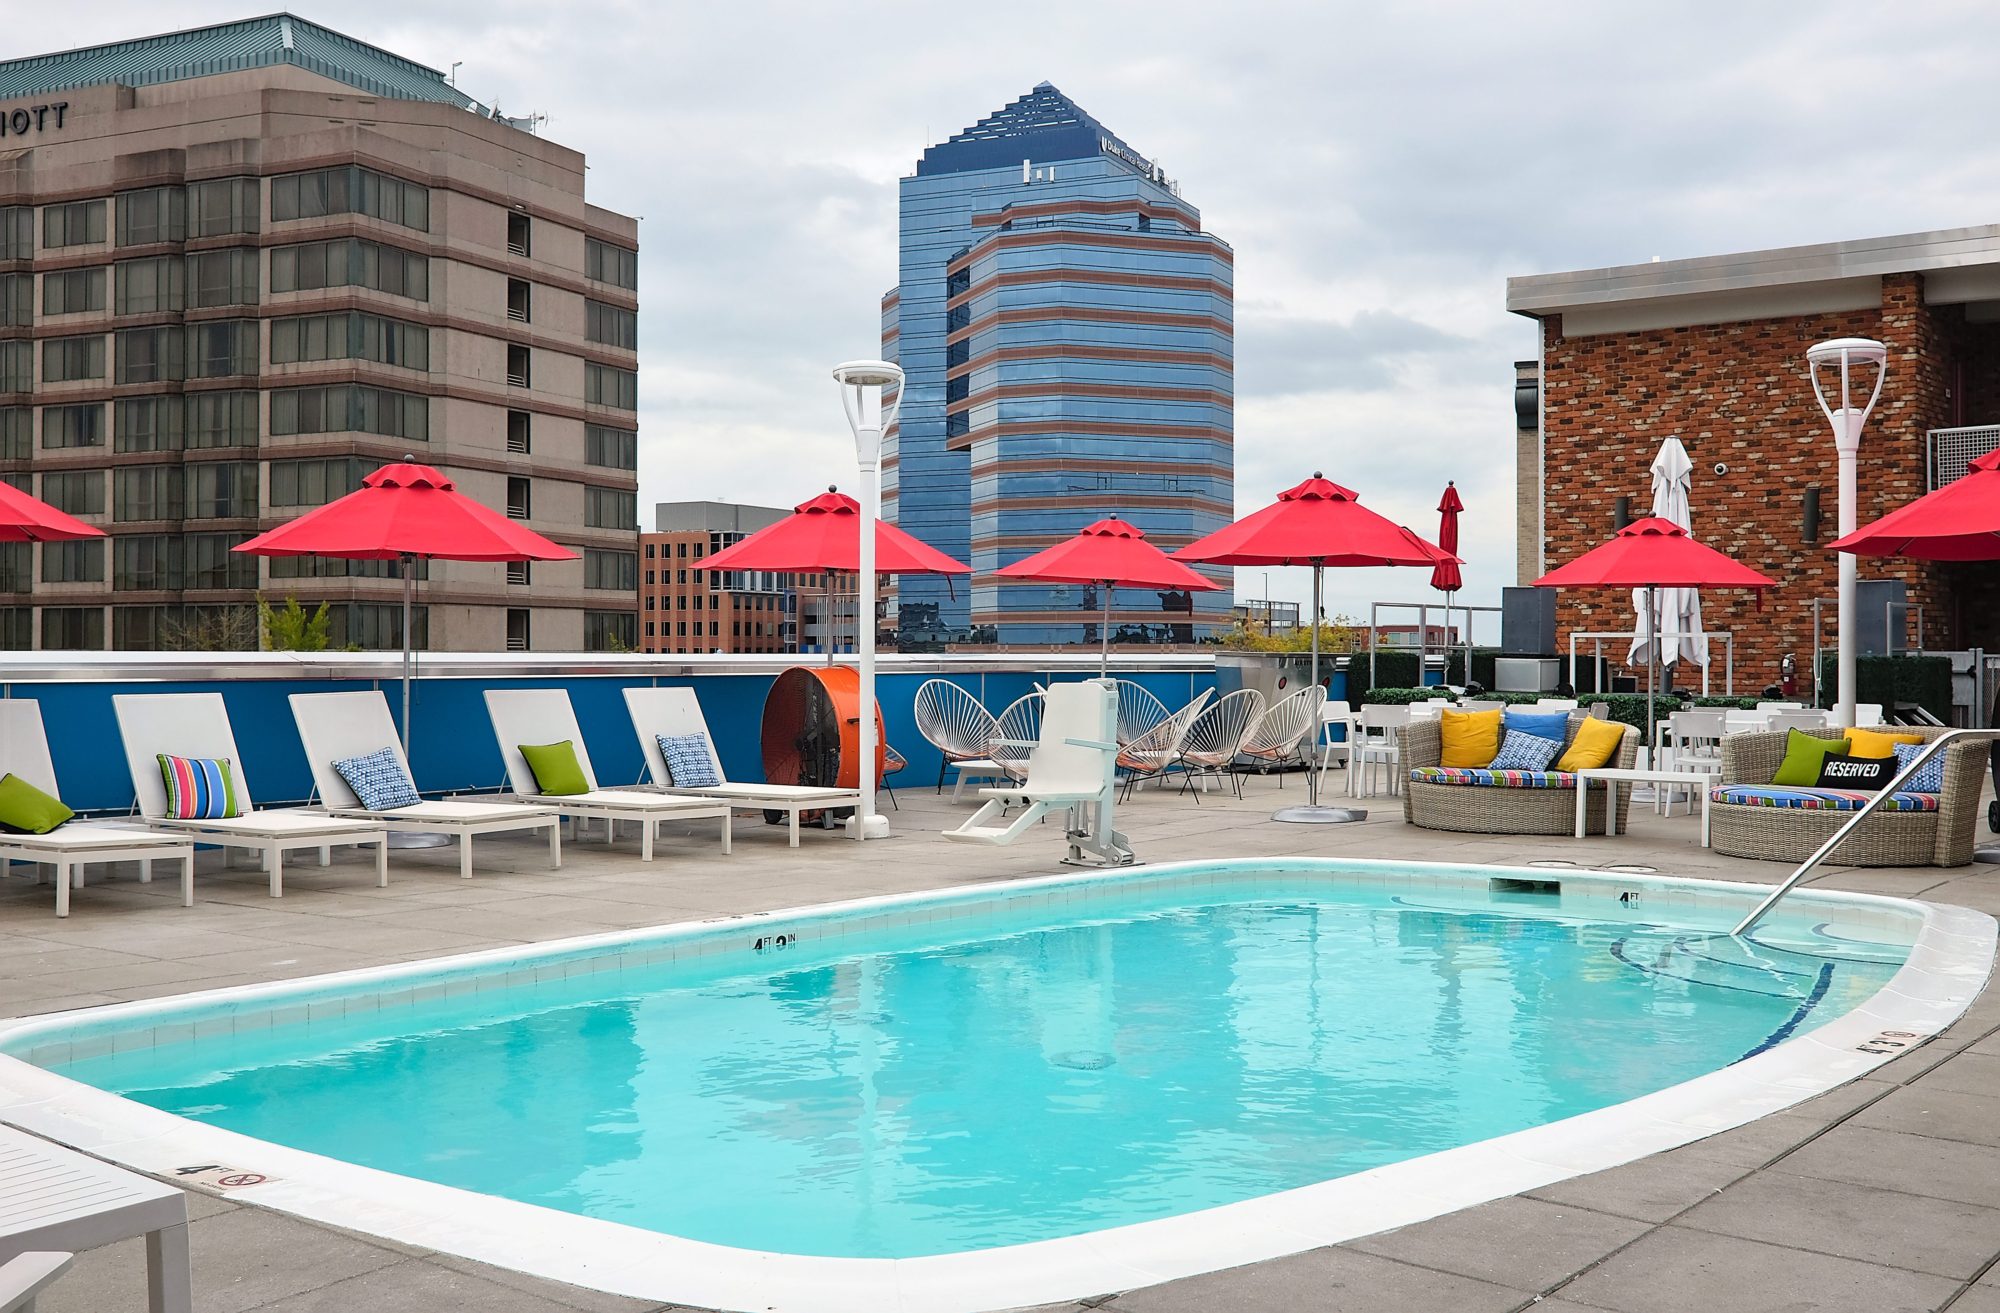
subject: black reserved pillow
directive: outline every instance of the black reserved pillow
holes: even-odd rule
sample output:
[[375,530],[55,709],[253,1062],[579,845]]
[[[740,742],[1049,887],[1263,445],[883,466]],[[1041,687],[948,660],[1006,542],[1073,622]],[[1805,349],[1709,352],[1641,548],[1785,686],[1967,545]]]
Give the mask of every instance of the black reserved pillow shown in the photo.
[[1894,777],[1897,767],[1895,758],[1870,758],[1830,754],[1824,759],[1816,787],[1854,790],[1879,791]]

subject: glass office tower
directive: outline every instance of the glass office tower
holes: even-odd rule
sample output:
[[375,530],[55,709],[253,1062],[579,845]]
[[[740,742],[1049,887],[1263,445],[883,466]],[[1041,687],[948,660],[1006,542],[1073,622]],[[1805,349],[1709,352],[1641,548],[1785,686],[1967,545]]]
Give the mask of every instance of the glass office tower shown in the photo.
[[[883,299],[883,352],[905,369],[907,394],[884,458],[884,513],[918,536],[975,567],[971,588],[918,577],[898,581],[897,630],[906,649],[958,639],[1026,644],[1097,642],[1102,600],[1091,587],[999,583],[992,572],[1115,512],[1168,551],[1229,522],[1233,511],[1232,251],[1200,228],[1200,216],[1163,172],[1045,82],[1027,95],[927,152],[901,186],[900,284]],[[1228,625],[1230,592],[1186,594],[1120,589],[1114,599],[1113,641],[1192,641]]]

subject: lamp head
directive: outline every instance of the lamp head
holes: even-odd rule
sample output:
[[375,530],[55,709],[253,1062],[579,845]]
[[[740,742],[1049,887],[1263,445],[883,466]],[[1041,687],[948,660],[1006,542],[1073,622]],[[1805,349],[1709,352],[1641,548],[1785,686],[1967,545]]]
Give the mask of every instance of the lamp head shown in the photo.
[[[1858,451],[1864,424],[1879,398],[1886,375],[1887,348],[1882,342],[1863,338],[1838,338],[1818,343],[1807,349],[1808,375],[1818,401],[1833,428],[1837,449],[1848,455]],[[1852,394],[1857,382],[1870,388],[1866,400],[1859,405]],[[1854,376],[1862,366],[1873,366],[1872,383]],[[1829,385],[1838,395],[1829,397]]]
[[900,409],[904,378],[903,371],[893,363],[877,360],[860,360],[841,363],[833,369],[833,376],[841,386],[843,408],[855,439],[858,458],[865,464],[872,464],[879,459],[882,437]]

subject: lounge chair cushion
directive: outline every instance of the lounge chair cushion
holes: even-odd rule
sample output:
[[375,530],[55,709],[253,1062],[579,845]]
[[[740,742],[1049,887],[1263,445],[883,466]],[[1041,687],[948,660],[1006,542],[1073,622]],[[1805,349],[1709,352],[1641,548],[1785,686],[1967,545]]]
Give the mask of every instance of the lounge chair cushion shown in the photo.
[[[1807,810],[1856,811],[1878,795],[1870,791],[1820,788],[1793,788],[1772,786],[1730,785],[1712,788],[1711,799],[1715,803]],[[1881,810],[1905,812],[1937,811],[1939,806],[1939,795],[1898,791],[1883,802]]]
[[1576,788],[1574,773],[1554,771],[1525,771],[1484,768],[1417,767],[1409,771],[1412,782],[1451,786],[1568,790]]
[[1523,730],[1514,729],[1506,733],[1499,751],[1490,763],[1490,770],[1544,772],[1562,748],[1561,742]]
[[58,799],[41,790],[14,774],[9,773],[0,778],[0,830],[21,834],[47,834],[72,818],[75,813]]
[[333,762],[334,769],[354,792],[362,807],[369,811],[389,810],[417,805],[421,800],[408,774],[399,762],[393,749],[386,747],[371,753]]
[[[1940,751],[1929,760],[1903,787],[1907,792],[1934,796],[1942,793],[1944,767],[1947,753]],[[1924,744],[1897,744],[1894,749],[1896,760],[1896,769],[1900,774],[1923,749]]]
[[1872,759],[1889,759],[1895,757],[1895,749],[1898,744],[1910,744],[1921,745],[1925,740],[1923,735],[1911,733],[1893,733],[1863,728],[1853,728],[1846,731],[1849,755]]
[[1453,768],[1485,768],[1492,762],[1500,747],[1504,713],[1499,709],[1481,712],[1467,712],[1445,709],[1440,713],[1441,765]]
[[553,796],[582,795],[590,790],[577,757],[573,740],[564,740],[558,743],[543,745],[520,745],[519,750],[530,766],[540,793]]
[[1626,728],[1622,723],[1589,717],[1578,724],[1574,738],[1556,763],[1556,770],[1564,772],[1601,768],[1607,765],[1620,750]]
[[1793,729],[1788,731],[1785,755],[1770,782],[1774,786],[1794,788],[1811,788],[1817,785],[1824,760],[1829,754],[1844,753],[1847,747],[1845,739],[1825,739]]
[[228,759],[185,758],[162,753],[156,755],[162,774],[166,793],[165,817],[182,820],[207,820],[232,818],[241,814],[234,787],[232,764]]
[[671,735],[659,734],[655,736],[673,785],[682,788],[709,788],[718,786],[722,782],[716,770],[707,735],[701,731],[685,735]]

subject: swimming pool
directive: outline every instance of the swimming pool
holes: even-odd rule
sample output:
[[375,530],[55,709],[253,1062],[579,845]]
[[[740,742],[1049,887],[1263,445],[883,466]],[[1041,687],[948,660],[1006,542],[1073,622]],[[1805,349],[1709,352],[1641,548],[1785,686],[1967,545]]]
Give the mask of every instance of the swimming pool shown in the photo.
[[[105,1094],[62,1085],[109,1157],[122,1132],[144,1167],[226,1165],[273,1178],[243,1195],[326,1217],[328,1193],[367,1185],[373,1219],[326,1219],[626,1293],[735,1307],[894,1307],[922,1287],[925,1307],[996,1307],[1116,1289],[1376,1230],[1698,1138],[1854,1076],[1950,1020],[1985,980],[1993,933],[1987,918],[1862,896],[1805,894],[1746,943],[1726,936],[1748,895],[1726,886],[1618,876],[1322,861],[1192,864],[754,917],[28,1023],[0,1035],[0,1049]],[[553,1272],[521,1255],[567,1248]],[[393,1205],[371,1188],[400,1180]]]

